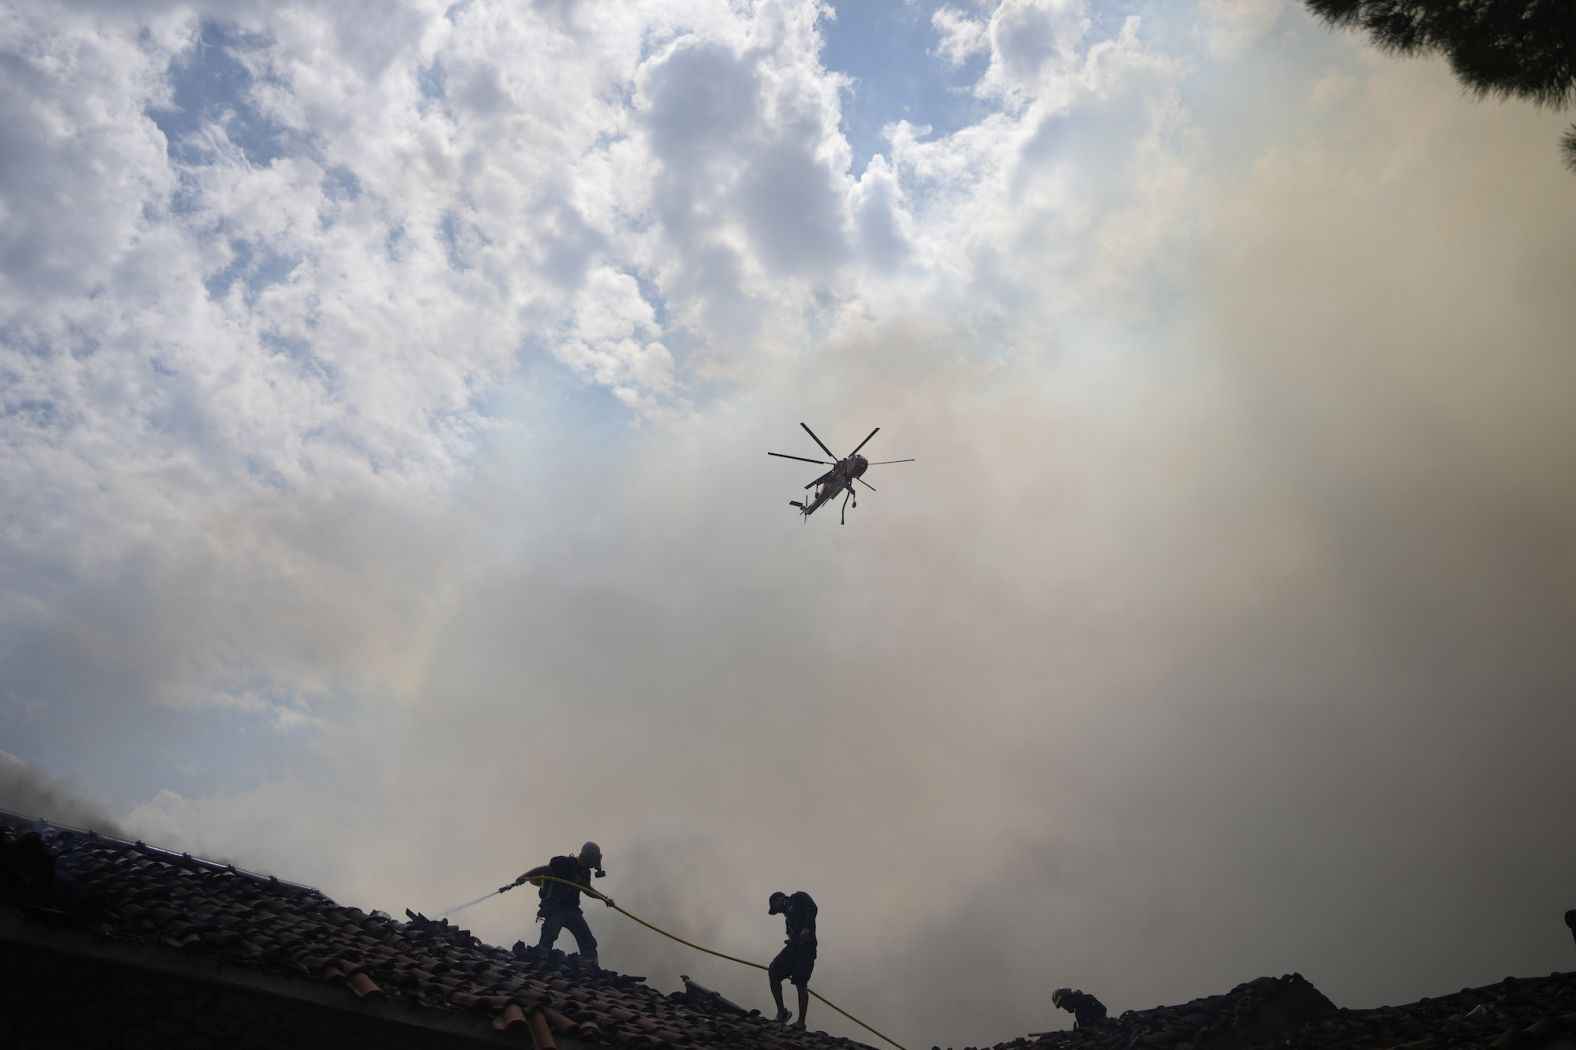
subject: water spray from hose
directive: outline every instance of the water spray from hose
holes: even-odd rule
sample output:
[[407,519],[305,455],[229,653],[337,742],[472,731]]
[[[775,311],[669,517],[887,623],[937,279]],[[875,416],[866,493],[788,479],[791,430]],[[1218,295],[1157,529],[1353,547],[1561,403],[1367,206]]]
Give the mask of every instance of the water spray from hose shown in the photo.
[[501,890],[494,890],[466,903],[454,906],[444,911],[439,913],[439,918],[444,918],[452,914],[465,910],[478,904],[502,892]]

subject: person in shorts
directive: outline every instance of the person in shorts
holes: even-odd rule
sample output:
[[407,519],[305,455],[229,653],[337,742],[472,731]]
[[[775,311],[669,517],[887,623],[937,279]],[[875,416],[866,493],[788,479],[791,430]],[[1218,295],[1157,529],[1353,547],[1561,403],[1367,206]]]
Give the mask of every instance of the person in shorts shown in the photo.
[[804,1030],[809,995],[808,982],[814,968],[817,952],[816,925],[817,905],[807,893],[800,891],[789,894],[777,890],[769,896],[769,915],[784,914],[786,935],[785,946],[773,960],[768,969],[769,983],[777,1009],[775,1021],[786,1022],[792,1015],[783,1002],[782,983],[785,978],[796,986],[798,994],[798,1017],[791,1027]]

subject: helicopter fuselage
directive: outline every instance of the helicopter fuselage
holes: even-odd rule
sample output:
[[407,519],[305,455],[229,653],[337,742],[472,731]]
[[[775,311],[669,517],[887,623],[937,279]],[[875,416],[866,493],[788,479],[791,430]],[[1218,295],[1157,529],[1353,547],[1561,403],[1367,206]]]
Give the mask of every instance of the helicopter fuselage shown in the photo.
[[829,471],[808,485],[816,487],[816,491],[812,499],[802,507],[802,514],[808,516],[838,494],[846,490],[852,492],[853,481],[862,476],[868,468],[868,462],[865,457],[855,454],[838,461]]

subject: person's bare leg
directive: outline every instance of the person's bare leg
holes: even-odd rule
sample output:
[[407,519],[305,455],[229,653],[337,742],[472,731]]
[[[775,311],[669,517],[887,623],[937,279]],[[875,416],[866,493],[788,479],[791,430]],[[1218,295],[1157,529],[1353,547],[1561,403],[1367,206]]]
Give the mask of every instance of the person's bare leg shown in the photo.
[[787,1011],[784,1005],[782,994],[781,979],[774,976],[769,976],[769,982],[771,990],[777,1009],[775,1020],[781,1022],[787,1019]]
[[807,985],[797,985],[798,999],[798,1022],[802,1027],[805,1023],[809,997]]

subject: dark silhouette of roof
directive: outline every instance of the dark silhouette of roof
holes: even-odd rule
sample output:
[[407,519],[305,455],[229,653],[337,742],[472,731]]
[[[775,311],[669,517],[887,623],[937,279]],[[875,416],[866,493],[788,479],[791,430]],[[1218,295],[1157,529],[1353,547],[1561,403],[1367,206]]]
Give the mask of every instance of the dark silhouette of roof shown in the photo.
[[[634,976],[580,967],[578,957],[516,943],[511,949],[489,946],[458,926],[408,911],[404,920],[337,904],[310,887],[169,851],[0,812],[0,947],[23,959],[28,951],[69,953],[84,963],[113,956],[119,966],[180,966],[183,979],[248,978],[271,1002],[293,997],[383,1025],[439,1027],[446,1044],[508,1041],[545,1050],[556,1044],[782,1050],[853,1048],[862,1044],[776,1025],[687,979],[684,991],[664,995]],[[1146,1010],[1130,1010],[1101,1024],[998,1044],[996,1050],[1443,1050],[1470,1047],[1576,1050],[1576,972],[1515,980],[1394,1007],[1360,1010],[1339,1009],[1298,974],[1249,981],[1224,994]],[[381,1030],[362,1041],[387,1047]]]
[[463,928],[408,911],[404,920],[340,905],[310,887],[169,851],[0,812],[0,920],[8,910],[15,921],[0,922],[0,939],[17,943],[32,930],[40,947],[72,944],[86,954],[135,945],[145,959],[149,945],[184,960],[210,964],[233,974],[238,966],[277,978],[270,995],[295,984],[321,1001],[325,987],[343,995],[343,1009],[388,1015],[378,1004],[399,1002],[468,1021],[478,1036],[515,1035],[524,1046],[552,1047],[555,1037],[585,1044],[630,1047],[776,1048],[780,1050],[861,1046],[819,1033],[792,1031],[687,980],[685,990],[666,995],[643,984],[644,978],[580,966],[579,957],[516,943],[510,950],[485,944]]
[[1442,1050],[1489,1047],[1522,1050],[1576,1050],[1576,973],[1558,973],[1542,978],[1507,978],[1500,983],[1398,1006],[1369,1009],[1338,1009],[1299,974],[1261,978],[1240,985],[1228,992],[1178,1005],[1128,1011],[1105,1024],[998,1044],[995,1050],[1266,1050]]

